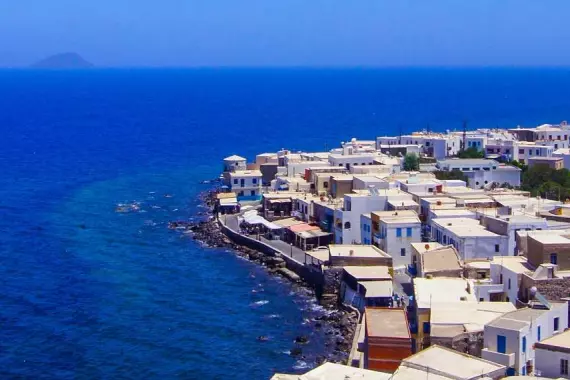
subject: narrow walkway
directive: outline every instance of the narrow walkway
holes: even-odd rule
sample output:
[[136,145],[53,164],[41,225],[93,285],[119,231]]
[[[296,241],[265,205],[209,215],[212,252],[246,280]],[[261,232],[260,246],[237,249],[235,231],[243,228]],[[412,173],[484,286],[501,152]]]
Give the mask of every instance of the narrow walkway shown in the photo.
[[[284,241],[278,240],[268,240],[262,236],[258,239],[262,242],[278,250],[284,255],[291,257],[296,261],[302,264],[306,263],[305,262],[305,252],[296,246],[292,246]],[[234,231],[240,233],[239,228],[238,217],[235,213],[230,215],[220,215],[220,220],[229,228]],[[257,236],[249,236],[250,238],[257,239]]]
[[291,246],[291,245],[283,241],[279,240],[269,240],[261,236],[260,240],[265,243],[282,252],[283,254],[288,256],[299,262],[304,264],[305,260],[305,252],[299,248],[295,246]]

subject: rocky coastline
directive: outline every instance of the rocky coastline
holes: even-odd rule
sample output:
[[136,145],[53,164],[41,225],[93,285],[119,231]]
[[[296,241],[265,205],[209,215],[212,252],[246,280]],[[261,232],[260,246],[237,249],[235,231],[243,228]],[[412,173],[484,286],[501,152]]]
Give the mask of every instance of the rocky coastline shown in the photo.
[[[208,190],[199,194],[199,201],[208,211],[199,212],[201,220],[194,222],[171,222],[169,227],[173,229],[180,229],[191,235],[193,239],[208,247],[229,249],[239,256],[256,263],[267,269],[268,273],[284,277],[279,269],[286,267],[282,258],[268,256],[263,253],[235,243],[223,233],[213,215],[213,211],[216,200],[216,190]],[[310,322],[314,328],[323,331],[325,338],[325,345],[328,350],[314,360],[317,365],[325,361],[341,363],[346,363],[351,349],[354,335],[358,321],[357,312],[339,307],[341,305],[328,305],[323,308],[323,312],[316,315],[311,315]],[[303,352],[303,346],[307,341],[309,337],[299,336],[295,339],[294,346],[290,351],[292,356],[301,359],[305,359]],[[298,292],[309,293],[314,297],[314,290],[308,285],[302,281],[293,284],[293,290]]]

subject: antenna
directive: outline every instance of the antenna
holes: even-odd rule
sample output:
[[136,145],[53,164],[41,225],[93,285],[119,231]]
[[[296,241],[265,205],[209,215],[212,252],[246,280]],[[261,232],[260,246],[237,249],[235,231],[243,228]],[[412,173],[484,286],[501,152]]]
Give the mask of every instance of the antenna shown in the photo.
[[462,149],[460,150],[464,151],[466,148],[467,129],[467,120],[464,120],[463,123],[463,136]]

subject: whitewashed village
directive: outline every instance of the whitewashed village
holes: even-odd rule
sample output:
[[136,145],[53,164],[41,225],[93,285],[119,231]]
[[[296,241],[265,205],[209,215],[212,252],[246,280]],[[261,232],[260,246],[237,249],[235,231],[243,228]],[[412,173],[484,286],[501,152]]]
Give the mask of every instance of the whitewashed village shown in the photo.
[[499,379],[513,377],[569,379],[570,345],[569,315],[570,289],[570,205],[563,185],[544,187],[538,193],[524,184],[537,178],[533,173],[569,176],[565,169],[570,169],[570,125],[564,122],[528,128],[465,130],[441,133],[426,131],[371,140],[352,139],[327,152],[295,152],[287,150],[258,154],[251,163],[237,154],[223,159],[222,187],[218,194],[215,212],[223,232],[231,239],[274,257],[284,277],[311,285],[322,303],[351,309],[359,316],[347,364],[326,363],[304,374],[275,374],[273,380],[360,379]]

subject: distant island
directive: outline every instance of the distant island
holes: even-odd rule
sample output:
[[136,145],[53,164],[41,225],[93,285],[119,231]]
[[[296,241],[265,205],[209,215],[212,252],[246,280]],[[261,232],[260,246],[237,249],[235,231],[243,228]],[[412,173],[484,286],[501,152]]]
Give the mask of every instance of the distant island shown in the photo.
[[76,53],[61,53],[50,56],[31,65],[32,68],[51,69],[78,69],[91,68],[95,66]]

